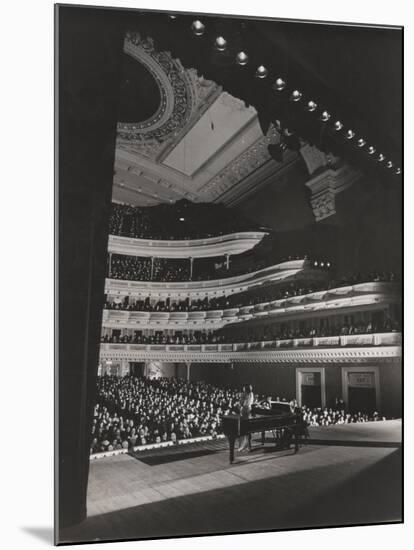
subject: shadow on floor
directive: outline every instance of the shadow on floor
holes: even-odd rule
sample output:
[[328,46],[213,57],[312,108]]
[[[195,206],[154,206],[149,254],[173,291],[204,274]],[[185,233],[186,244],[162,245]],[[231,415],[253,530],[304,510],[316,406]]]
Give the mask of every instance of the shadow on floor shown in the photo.
[[311,438],[307,439],[301,439],[301,445],[331,446],[357,447],[376,448],[401,448],[402,444],[401,442],[384,442],[378,441],[344,440],[322,439],[316,439]]
[[138,452],[134,453],[132,452],[128,455],[148,465],[153,466],[171,463],[172,462],[186,460],[210,455],[215,454],[220,451],[206,449],[198,449],[194,450],[184,451],[180,453],[173,453],[155,454],[151,456],[143,456]]
[[48,545],[54,545],[54,536],[53,538],[54,532],[53,527],[22,527],[21,530],[30,535],[44,542],[48,543]]
[[399,448],[372,464],[355,469],[355,465],[345,462],[341,465],[327,465],[235,485],[230,487],[170,498],[155,502],[90,517],[81,524],[60,533],[60,543],[98,540],[137,539],[206,534],[213,534],[328,526],[356,525],[377,523],[398,522],[402,520],[402,454]]

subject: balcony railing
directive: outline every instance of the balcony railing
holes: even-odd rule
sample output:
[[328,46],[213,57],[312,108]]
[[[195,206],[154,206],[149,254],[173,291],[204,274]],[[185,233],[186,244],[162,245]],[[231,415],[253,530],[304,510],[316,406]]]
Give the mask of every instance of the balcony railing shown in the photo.
[[300,296],[294,296],[256,304],[237,307],[229,307],[225,309],[213,309],[202,311],[140,311],[116,309],[104,309],[103,322],[104,327],[120,328],[135,328],[139,325],[156,326],[160,328],[181,325],[186,326],[190,321],[193,326],[219,329],[230,323],[270,317],[274,320],[284,321],[293,318],[308,318],[322,315],[337,314],[346,309],[348,313],[352,311],[374,310],[385,306],[399,299],[399,287],[393,283],[371,282],[310,293]]
[[196,297],[208,295],[221,295],[248,290],[251,287],[275,281],[289,281],[300,274],[305,279],[318,281],[326,280],[328,276],[327,272],[310,267],[307,260],[291,260],[240,275],[216,279],[197,281],[163,282],[159,281],[137,281],[106,278],[105,290],[106,294],[123,294],[136,295],[143,294],[164,297],[171,296],[190,295]]
[[101,343],[101,351],[107,352],[124,350],[132,352],[136,351],[167,352],[247,352],[254,351],[275,350],[321,348],[371,347],[392,346],[401,346],[401,332],[389,332],[387,333],[359,334],[321,337],[299,338],[233,343],[182,344],[149,344],[127,343]]
[[267,233],[260,231],[245,231],[212,237],[183,240],[161,240],[132,238],[113,235],[109,235],[108,248],[108,252],[125,255],[140,256],[150,256],[166,258],[186,258],[191,257],[195,258],[224,256],[226,254],[234,255],[239,254],[251,249],[259,243]]

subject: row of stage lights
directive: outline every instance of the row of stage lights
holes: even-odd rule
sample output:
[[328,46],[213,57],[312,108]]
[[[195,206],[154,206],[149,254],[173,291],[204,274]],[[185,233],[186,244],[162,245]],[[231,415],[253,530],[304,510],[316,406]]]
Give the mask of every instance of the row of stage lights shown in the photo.
[[[390,160],[387,160],[383,153],[379,153],[374,157],[377,152],[375,147],[366,143],[365,139],[356,137],[355,133],[352,129],[344,130],[344,125],[340,120],[336,120],[333,124],[333,129],[338,133],[343,131],[346,140],[355,144],[357,148],[364,150],[380,164],[385,163],[386,168],[390,170],[394,170],[394,174],[400,175],[402,171],[399,167],[394,167],[394,163]],[[195,36],[200,37],[205,33],[205,25],[199,20],[194,20],[191,26],[191,30]],[[222,36],[217,36],[214,42],[215,48],[220,52],[224,52],[228,44],[226,39]],[[283,92],[287,87],[287,82],[282,78],[278,76],[273,85],[273,89],[277,92]],[[249,57],[246,52],[241,51],[236,54],[236,63],[241,66],[247,65],[249,61]],[[269,73],[268,69],[263,65],[259,65],[256,70],[255,75],[258,79],[263,79],[267,77]],[[295,103],[299,103],[304,99],[301,90],[295,89],[291,93],[289,99]],[[313,99],[307,101],[305,108],[308,112],[315,112],[319,106]],[[319,118],[321,122],[328,123],[332,116],[327,110],[323,110]],[[171,20],[177,17],[170,15]]]

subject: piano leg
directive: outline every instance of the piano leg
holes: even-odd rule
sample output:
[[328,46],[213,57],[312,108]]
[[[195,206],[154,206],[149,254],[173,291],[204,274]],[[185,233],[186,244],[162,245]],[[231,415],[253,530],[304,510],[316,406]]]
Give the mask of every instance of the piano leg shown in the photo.
[[285,428],[284,430],[283,428],[283,449],[290,449],[291,444],[293,437],[293,435],[290,429],[289,428]]
[[228,437],[229,443],[229,455],[230,463],[231,465],[234,461],[234,454],[235,442],[236,438],[234,436],[230,436]]
[[295,455],[299,450],[299,437],[297,433],[295,433],[294,436],[294,445],[295,445],[294,449]]

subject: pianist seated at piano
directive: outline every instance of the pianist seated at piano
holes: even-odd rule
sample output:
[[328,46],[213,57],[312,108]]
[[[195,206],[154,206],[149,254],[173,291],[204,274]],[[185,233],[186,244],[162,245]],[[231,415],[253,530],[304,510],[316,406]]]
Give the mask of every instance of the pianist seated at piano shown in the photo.
[[301,414],[302,412],[301,408],[300,408],[296,399],[294,399],[290,401],[289,405],[292,413]]
[[294,443],[294,453],[299,451],[299,438],[304,435],[303,416],[297,412],[297,402],[292,405],[295,412],[292,412],[291,404],[286,401],[272,401],[271,398],[266,399],[265,406],[261,406],[263,401],[253,405],[251,392],[245,391],[242,395],[242,405],[240,414],[229,414],[222,417],[222,425],[223,433],[228,437],[230,463],[234,462],[235,441],[239,440],[239,453],[251,448],[251,435],[255,433],[261,433],[261,445],[264,445],[266,440],[265,435],[268,430],[272,433],[272,439],[277,449],[289,449]]

